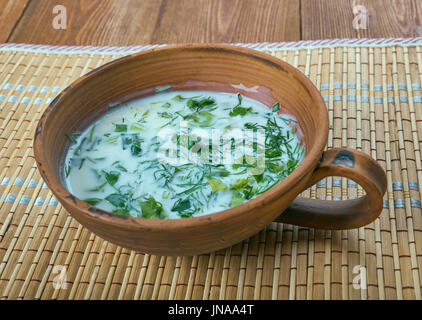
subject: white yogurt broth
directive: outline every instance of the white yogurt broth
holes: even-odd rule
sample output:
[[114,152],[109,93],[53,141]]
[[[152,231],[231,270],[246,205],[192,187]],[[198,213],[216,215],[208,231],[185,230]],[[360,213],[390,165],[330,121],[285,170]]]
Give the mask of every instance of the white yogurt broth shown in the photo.
[[81,132],[68,134],[71,145],[65,157],[64,178],[68,191],[77,197],[99,208],[119,214],[148,218],[169,218],[174,219],[213,213],[238,205],[256,197],[282,180],[294,170],[303,159],[304,150],[295,134],[294,124],[297,120],[290,116],[277,114],[279,103],[270,109],[259,102],[236,94],[196,91],[167,91],[109,108],[107,113]]

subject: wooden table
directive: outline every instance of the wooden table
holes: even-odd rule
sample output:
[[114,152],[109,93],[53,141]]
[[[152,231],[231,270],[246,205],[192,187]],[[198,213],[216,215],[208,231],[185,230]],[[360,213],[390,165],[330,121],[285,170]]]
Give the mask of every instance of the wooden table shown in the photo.
[[[332,38],[346,38],[413,37],[422,36],[422,0],[391,1],[387,0],[195,0],[0,0],[0,42],[34,43],[62,45],[126,45],[199,42],[261,42],[290,41]],[[367,28],[358,30],[353,27],[354,14],[352,9],[357,5],[364,5],[367,11]],[[66,7],[67,21],[65,30],[53,28],[53,20],[57,15],[53,13],[53,8],[58,5]]]

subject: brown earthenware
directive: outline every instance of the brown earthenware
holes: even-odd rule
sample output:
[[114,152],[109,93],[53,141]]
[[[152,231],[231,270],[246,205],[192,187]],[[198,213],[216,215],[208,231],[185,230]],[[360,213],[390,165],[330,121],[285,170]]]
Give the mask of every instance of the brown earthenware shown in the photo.
[[[230,246],[258,232],[274,220],[304,226],[331,229],[357,228],[373,221],[381,213],[386,185],[386,176],[379,164],[364,153],[349,149],[332,149],[324,152],[328,134],[328,114],[322,97],[311,81],[295,68],[284,62],[269,55],[252,50],[233,46],[212,44],[173,46],[150,50],[118,59],[92,71],[73,83],[57,96],[44,113],[37,127],[34,142],[34,152],[38,167],[45,182],[66,210],[85,227],[105,239],[122,246],[148,253],[163,255],[190,255],[209,252]],[[121,216],[96,208],[71,195],[62,184],[63,158],[68,146],[65,134],[81,130],[96,118],[106,112],[108,105],[155,93],[155,89],[169,86],[174,90],[210,90],[238,93],[260,101],[270,107],[277,101],[282,105],[280,113],[289,113],[298,119],[298,135],[307,150],[304,160],[287,178],[263,194],[241,205],[217,213],[191,218],[160,220]],[[365,189],[366,195],[356,200],[328,201],[297,198],[298,194],[321,179],[328,176],[340,176],[353,179]]]

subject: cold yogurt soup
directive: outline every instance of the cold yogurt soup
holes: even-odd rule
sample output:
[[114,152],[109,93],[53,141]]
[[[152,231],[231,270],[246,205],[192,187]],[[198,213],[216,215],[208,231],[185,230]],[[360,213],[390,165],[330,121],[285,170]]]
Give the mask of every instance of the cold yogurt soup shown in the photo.
[[258,102],[236,94],[196,91],[167,91],[119,105],[110,106],[108,112],[81,132],[68,134],[70,145],[64,159],[63,178],[70,193],[96,207],[121,215],[146,218],[173,219],[198,216],[216,212],[239,205],[263,193],[287,177],[301,163],[305,151],[295,133],[296,121],[293,117],[278,113],[279,103],[269,108]]

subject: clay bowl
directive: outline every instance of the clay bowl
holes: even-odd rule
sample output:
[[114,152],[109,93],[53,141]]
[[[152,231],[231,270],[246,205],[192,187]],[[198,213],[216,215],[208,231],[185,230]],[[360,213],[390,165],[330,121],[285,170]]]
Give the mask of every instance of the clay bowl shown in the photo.
[[[386,189],[386,175],[378,163],[364,153],[349,149],[333,149],[324,151],[328,135],[328,114],[322,97],[310,80],[292,66],[269,55],[245,48],[225,45],[183,45],[150,50],[121,58],[91,71],[65,89],[52,101],[40,120],[36,130],[34,145],[35,158],[43,179],[66,210],[81,224],[103,238],[124,247],[151,254],[168,255],[191,255],[209,252],[230,246],[253,235],[274,220],[310,227],[333,229],[357,228],[374,220],[382,211],[382,199]],[[281,103],[281,113],[291,113],[298,121],[298,135],[307,150],[304,160],[286,179],[258,197],[239,206],[216,213],[199,217],[167,220],[157,220],[120,216],[94,207],[69,194],[62,182],[62,160],[68,146],[68,141],[65,135],[83,129],[92,121],[106,112],[108,105],[155,93],[155,89],[170,86],[175,90],[211,90],[237,93],[261,101],[270,108],[276,101]],[[313,200],[296,197],[304,190],[326,176],[341,176],[353,179],[365,189],[366,195],[356,200],[333,201]]]

